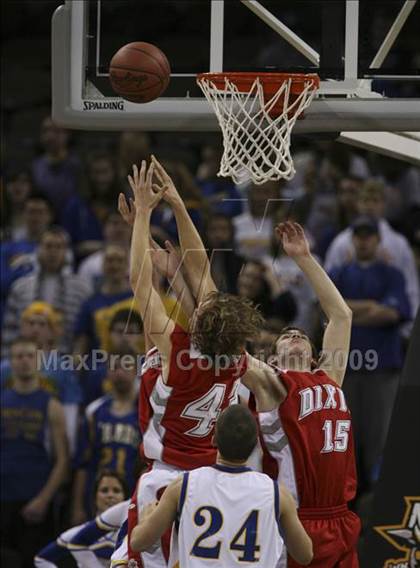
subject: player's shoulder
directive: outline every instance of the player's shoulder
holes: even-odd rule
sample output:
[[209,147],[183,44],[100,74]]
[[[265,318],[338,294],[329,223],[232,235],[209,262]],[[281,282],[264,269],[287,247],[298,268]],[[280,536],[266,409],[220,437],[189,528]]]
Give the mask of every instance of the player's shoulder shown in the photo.
[[72,527],[69,529],[60,534],[57,538],[57,543],[59,546],[67,548],[70,544],[72,540],[78,533],[80,531],[87,525],[87,523],[83,523],[83,524]]
[[91,418],[98,414],[101,411],[108,408],[112,401],[112,397],[108,395],[105,395],[91,402],[86,408],[85,412],[87,417]]
[[283,369],[278,370],[278,374],[284,385],[288,393],[302,389],[302,388],[311,387],[324,384],[329,384],[337,386],[336,381],[329,377],[325,370],[318,368],[308,371],[302,371]]
[[129,507],[131,501],[128,499],[113,506],[108,509],[102,514],[97,516],[95,520],[98,527],[102,529],[111,531],[118,530],[123,523],[127,516]]

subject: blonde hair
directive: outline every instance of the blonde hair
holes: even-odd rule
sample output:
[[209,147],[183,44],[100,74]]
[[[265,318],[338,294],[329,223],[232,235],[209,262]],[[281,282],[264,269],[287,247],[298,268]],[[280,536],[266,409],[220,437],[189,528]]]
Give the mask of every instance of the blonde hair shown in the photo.
[[197,316],[191,334],[192,341],[202,354],[211,357],[218,355],[226,355],[231,356],[238,355],[243,351],[247,341],[251,340],[259,333],[264,321],[263,317],[250,300],[229,294],[218,292],[212,292],[206,296],[204,306],[199,306]]

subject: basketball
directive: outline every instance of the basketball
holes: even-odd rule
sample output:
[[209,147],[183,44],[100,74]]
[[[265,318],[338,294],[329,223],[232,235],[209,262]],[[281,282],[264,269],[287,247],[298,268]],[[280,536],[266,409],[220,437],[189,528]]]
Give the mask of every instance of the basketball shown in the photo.
[[168,86],[170,78],[170,65],[164,53],[157,47],[152,44],[144,42],[134,42],[125,45],[116,52],[112,58],[109,69],[110,73],[110,81],[114,91],[126,100],[136,103],[146,103],[152,101],[161,96]]

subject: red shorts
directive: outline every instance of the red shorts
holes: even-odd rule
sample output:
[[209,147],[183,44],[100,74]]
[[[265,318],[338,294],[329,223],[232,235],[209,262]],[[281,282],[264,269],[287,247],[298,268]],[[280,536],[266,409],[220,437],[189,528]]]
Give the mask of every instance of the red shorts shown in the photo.
[[[314,556],[309,566],[313,568],[359,568],[357,553],[357,544],[361,526],[360,520],[355,513],[349,511],[346,504],[338,507],[311,509],[299,509],[298,514],[306,531],[312,540]],[[288,568],[298,568],[302,566],[288,557]]]

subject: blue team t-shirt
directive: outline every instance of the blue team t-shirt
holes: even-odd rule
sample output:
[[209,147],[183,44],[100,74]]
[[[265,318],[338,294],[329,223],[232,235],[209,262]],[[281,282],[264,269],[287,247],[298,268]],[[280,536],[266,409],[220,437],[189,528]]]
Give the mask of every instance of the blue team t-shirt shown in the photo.
[[2,392],[1,401],[1,458],[0,463],[1,497],[2,501],[27,501],[36,496],[45,485],[51,472],[52,466],[47,444],[48,434],[48,404],[52,396],[44,390],[38,389],[32,393],[24,394],[19,393],[9,387]]
[[403,361],[403,349],[401,336],[399,332],[399,324],[410,319],[411,313],[404,276],[398,269],[381,262],[374,262],[365,266],[356,262],[331,269],[330,276],[344,298],[351,300],[373,300],[383,305],[396,309],[400,317],[399,322],[380,326],[364,326],[352,325],[350,352],[360,351],[363,364],[360,370],[369,370],[370,365],[365,365],[369,359],[366,355],[367,350],[375,350],[378,356],[378,364],[377,369],[398,369],[402,367]]

